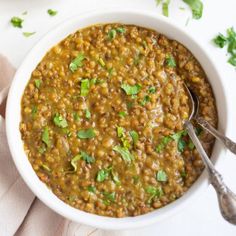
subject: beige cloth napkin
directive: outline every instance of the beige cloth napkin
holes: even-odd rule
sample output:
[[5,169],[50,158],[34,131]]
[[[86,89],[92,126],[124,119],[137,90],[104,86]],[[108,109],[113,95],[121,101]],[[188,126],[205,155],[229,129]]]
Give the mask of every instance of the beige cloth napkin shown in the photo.
[[127,235],[126,232],[105,231],[69,221],[51,210],[35,197],[23,181],[19,175],[11,158],[7,143],[5,131],[4,111],[5,111],[5,100],[10,82],[14,74],[15,70],[5,57],[0,55],[0,236],[10,236],[14,235],[19,236],[67,236],[73,235],[74,236],[103,236]]

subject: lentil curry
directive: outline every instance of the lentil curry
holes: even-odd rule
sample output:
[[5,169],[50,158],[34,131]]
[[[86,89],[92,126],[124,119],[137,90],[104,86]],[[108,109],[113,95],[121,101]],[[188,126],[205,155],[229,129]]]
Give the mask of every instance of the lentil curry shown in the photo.
[[[107,24],[88,27],[70,35],[48,52],[33,72],[22,98],[22,118],[20,129],[26,153],[33,168],[39,177],[53,192],[61,200],[78,209],[103,216],[120,217],[141,215],[163,206],[182,196],[194,182],[203,170],[203,164],[194,146],[183,127],[183,120],[188,118],[191,109],[187,92],[183,85],[183,81],[193,88],[200,99],[200,115],[213,125],[217,126],[217,113],[213,94],[204,72],[195,58],[183,45],[152,30],[133,25]],[[214,142],[213,138],[196,126],[196,131],[209,156]]]

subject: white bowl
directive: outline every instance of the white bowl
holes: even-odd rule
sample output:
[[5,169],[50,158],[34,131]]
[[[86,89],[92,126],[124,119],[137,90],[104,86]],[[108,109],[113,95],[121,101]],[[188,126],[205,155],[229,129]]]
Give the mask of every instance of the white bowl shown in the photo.
[[[218,114],[220,114],[218,127],[227,134],[228,114],[228,106],[226,102],[224,84],[210,58],[197,41],[177,26],[167,18],[149,13],[144,11],[122,10],[107,10],[103,11],[90,13],[74,17],[61,24],[43,38],[28,54],[16,73],[9,92],[6,113],[6,126],[8,142],[13,159],[20,174],[26,183],[36,196],[49,207],[63,216],[73,221],[89,225],[100,228],[114,230],[140,227],[163,220],[184,207],[188,203],[193,202],[193,198],[198,196],[207,188],[208,184],[205,171],[182,197],[170,204],[162,208],[141,216],[120,218],[113,218],[100,216],[82,211],[74,208],[68,205],[56,197],[36,175],[24,151],[19,129],[19,125],[21,118],[21,98],[32,72],[45,54],[49,49],[70,34],[82,28],[99,23],[115,23],[133,24],[156,30],[161,33],[180,42],[187,47],[191,51],[201,64],[207,75],[211,84],[216,98]],[[219,158],[224,158],[225,151],[221,149],[216,141],[212,156],[214,162]]]

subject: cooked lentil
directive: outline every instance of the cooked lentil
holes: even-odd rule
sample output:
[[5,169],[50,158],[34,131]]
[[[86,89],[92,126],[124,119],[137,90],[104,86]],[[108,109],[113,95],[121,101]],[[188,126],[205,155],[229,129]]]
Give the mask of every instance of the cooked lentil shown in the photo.
[[[217,126],[217,113],[214,98],[211,87],[203,70],[195,58],[183,45],[152,30],[133,25],[107,24],[92,26],[78,31],[70,35],[48,52],[32,73],[31,77],[22,97],[22,119],[20,126],[24,147],[33,168],[41,180],[63,201],[76,208],[95,214],[113,217],[134,216],[147,213],[163,206],[182,196],[194,182],[203,170],[203,164],[193,144],[184,130],[182,121],[188,118],[190,110],[189,99],[183,85],[183,81],[189,84],[200,98],[200,115],[210,122],[213,126]],[[209,156],[214,142],[213,138],[198,128],[196,130]]]

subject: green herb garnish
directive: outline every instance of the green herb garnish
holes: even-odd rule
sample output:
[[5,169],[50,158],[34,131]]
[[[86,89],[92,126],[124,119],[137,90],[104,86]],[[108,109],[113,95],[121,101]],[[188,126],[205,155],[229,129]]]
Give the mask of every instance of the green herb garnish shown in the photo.
[[22,28],[22,24],[24,20],[18,17],[12,17],[10,21],[13,26],[18,28]]
[[109,201],[109,203],[112,202],[116,201],[115,200],[115,192],[110,193],[108,192],[103,192],[103,194],[107,201]]
[[46,126],[43,130],[42,137],[42,141],[48,146],[46,147],[50,147],[49,132],[48,126],[47,128]]
[[121,27],[118,27],[116,30],[118,33],[123,34],[126,32],[125,28]]
[[80,117],[78,113],[77,112],[73,112],[73,117],[75,121],[79,121],[80,119]]
[[83,66],[83,61],[85,58],[84,54],[83,53],[79,53],[77,57],[73,60],[72,61],[69,65],[69,69],[73,72],[75,72],[78,68]]
[[118,125],[117,130],[117,135],[119,138],[124,137],[124,133],[125,131],[123,127],[119,127]]
[[166,62],[167,66],[172,67],[176,67],[176,63],[174,57],[170,55],[168,57],[167,55]]
[[227,43],[227,39],[224,35],[220,33],[218,36],[213,39],[214,42],[218,47],[223,48]]
[[137,142],[139,138],[139,137],[138,133],[135,131],[133,130],[129,132],[130,135],[133,141],[133,143],[135,146]]
[[147,94],[146,96],[144,96],[143,100],[139,103],[143,106],[145,106],[150,100],[150,98]]
[[69,125],[68,124],[65,118],[61,115],[57,113],[57,115],[56,113],[53,119],[54,124],[59,127],[61,128],[65,128]]
[[152,87],[149,87],[148,92],[152,94],[154,94],[156,92],[156,88],[154,86],[150,86]]
[[50,16],[54,16],[57,15],[58,12],[56,10],[48,9],[47,12]]
[[81,86],[80,90],[81,92],[81,96],[85,97],[86,96],[88,95],[90,87],[90,83],[89,79],[85,79],[81,80]]
[[128,95],[134,95],[138,94],[138,93],[141,89],[141,85],[137,84],[132,86],[127,84],[122,84],[121,87],[126,93]]
[[162,3],[162,12],[164,16],[168,17],[169,15],[169,6],[170,0],[166,0],[166,1]]
[[182,0],[191,8],[192,12],[192,17],[195,19],[200,19],[202,17],[203,9],[203,3],[199,0]]
[[156,152],[159,153],[165,148],[168,143],[172,140],[171,137],[167,136],[165,137],[163,137],[160,142],[156,147]]
[[37,78],[34,82],[37,89],[38,88],[39,89],[42,82],[42,80],[38,79]]
[[86,108],[85,113],[85,117],[88,119],[92,118],[91,117],[91,113],[88,108],[87,110]]
[[23,34],[25,37],[29,37],[35,34],[37,32],[23,32]]
[[45,164],[42,164],[41,166],[45,171],[49,172],[53,171]]
[[101,58],[98,59],[99,64],[103,67],[105,67],[106,64],[105,63],[103,59]]
[[165,171],[163,170],[159,170],[156,175],[156,177],[157,181],[164,182],[168,181],[167,180],[167,175]]
[[95,137],[96,135],[93,128],[91,128],[87,129],[81,130],[77,132],[77,137],[81,139],[90,139]]
[[94,163],[95,160],[94,157],[91,156],[85,152],[84,151],[80,151],[80,154],[82,158],[87,164]]
[[90,193],[95,193],[96,191],[96,187],[94,186],[88,186],[87,189]]
[[121,118],[125,118],[127,115],[128,114],[124,111],[119,112],[118,114]]
[[81,159],[81,155],[79,154],[75,156],[74,156],[71,161],[71,163],[70,161],[72,168],[73,166],[73,170],[71,171],[76,172],[77,170],[77,162]]
[[149,195],[150,193],[150,196],[148,200],[148,204],[149,203],[151,202],[153,198],[157,197],[158,198],[162,196],[164,194],[162,189],[159,185],[159,187],[149,186],[146,188],[146,191]]
[[132,155],[127,148],[123,147],[116,145],[118,146],[116,146],[112,149],[117,152],[122,156],[123,160],[130,163],[133,159],[134,159]]
[[116,36],[116,30],[115,29],[111,29],[110,31],[109,29],[108,36],[109,40],[113,40]]
[[97,174],[96,180],[99,182],[103,182],[106,178],[107,179],[112,169],[112,167],[110,167],[108,168],[99,170]]

